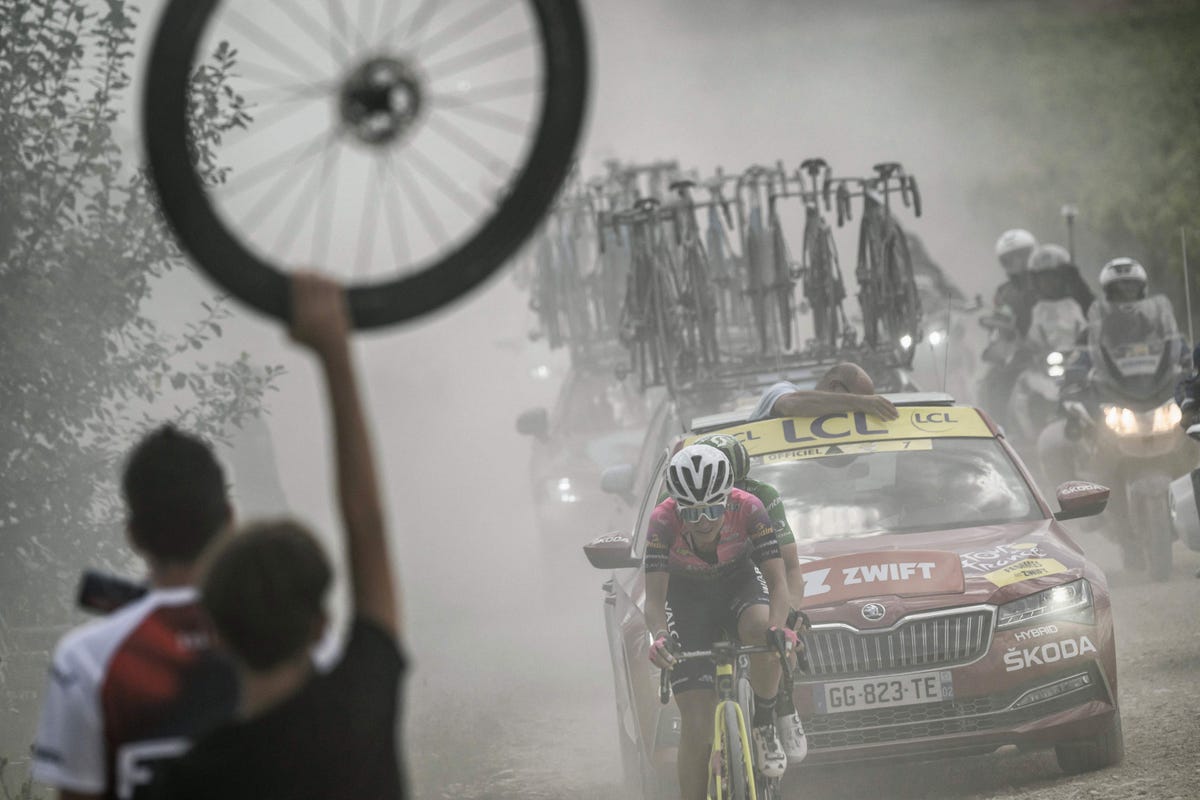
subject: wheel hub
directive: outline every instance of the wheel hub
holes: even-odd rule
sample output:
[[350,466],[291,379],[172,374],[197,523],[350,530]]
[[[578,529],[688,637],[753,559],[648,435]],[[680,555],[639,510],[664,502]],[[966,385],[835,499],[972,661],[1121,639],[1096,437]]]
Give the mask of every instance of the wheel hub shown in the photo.
[[424,96],[419,75],[406,61],[390,56],[369,59],[351,73],[344,82],[340,92],[339,109],[343,122],[359,140],[366,144],[380,146],[394,142],[404,136],[413,126],[422,112]]

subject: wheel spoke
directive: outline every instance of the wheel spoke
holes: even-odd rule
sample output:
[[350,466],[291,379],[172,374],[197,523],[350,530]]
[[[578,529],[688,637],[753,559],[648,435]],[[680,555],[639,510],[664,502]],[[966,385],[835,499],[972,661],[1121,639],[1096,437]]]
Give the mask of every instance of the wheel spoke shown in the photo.
[[447,197],[452,200],[469,216],[477,216],[484,208],[478,201],[461,190],[452,178],[445,173],[435,162],[427,157],[414,147],[407,148],[406,154],[410,156],[417,171],[424,175]]
[[406,19],[389,30],[384,38],[385,42],[397,39],[399,44],[403,45],[415,35],[419,35],[421,31],[425,28],[442,5],[447,4],[451,0],[426,0]]
[[[328,163],[328,155],[325,160],[317,163],[312,167],[297,194],[297,198],[280,230],[275,242],[271,249],[274,254],[280,252],[286,240],[291,236],[293,244],[298,240],[297,232],[303,219],[308,216],[310,210],[314,209],[319,201],[319,192],[314,191],[314,182],[320,178],[324,171],[321,167]],[[335,132],[330,132],[321,141],[322,149],[326,149],[337,140]]]
[[470,12],[458,21],[447,26],[420,42],[415,49],[426,57],[432,56],[441,49],[460,40],[464,36],[495,18],[508,9],[513,7],[511,0],[494,0],[491,4],[482,9]]
[[326,8],[331,24],[330,28],[331,34],[335,34],[348,49],[354,44],[348,22],[341,4],[341,0],[326,0]]
[[447,105],[442,107],[448,111],[452,111],[474,118],[478,122],[499,130],[519,135],[527,134],[532,128],[531,121],[523,120],[515,116],[477,105]]
[[331,84],[297,84],[286,86],[247,90],[241,93],[244,99],[257,106],[270,105],[282,105],[305,101],[316,100],[333,93],[335,86]]
[[534,77],[507,80],[472,88],[464,92],[456,94],[434,94],[431,98],[431,103],[440,107],[449,108],[531,94],[536,90],[538,82]]
[[512,174],[512,165],[502,159],[477,140],[437,117],[429,117],[428,128],[433,131],[501,179],[509,178]]
[[302,162],[316,155],[321,149],[324,134],[322,133],[296,145],[288,150],[237,175],[230,181],[225,184],[221,193],[223,197],[232,198],[251,186],[258,184],[264,177],[281,163],[293,159],[292,164],[284,170],[293,168]]
[[386,43],[387,36],[395,33],[398,14],[396,12],[401,8],[402,3],[397,0],[381,0],[380,5],[380,13],[373,30],[377,32],[386,32],[381,42],[376,42],[375,46],[380,47],[382,43]]
[[272,34],[253,21],[241,14],[230,4],[224,9],[232,22],[238,23],[243,29],[244,34],[248,28],[255,35],[247,37],[254,40],[255,46],[271,53],[283,64],[291,65],[299,77],[311,77],[314,66],[311,61],[306,59],[300,54],[283,44]]
[[429,74],[437,74],[441,77],[458,73],[487,63],[530,46],[533,42],[527,32],[521,32],[476,48],[437,64],[427,67]]
[[284,8],[282,4],[284,0],[273,0],[290,18],[294,22],[320,47],[328,52],[336,65],[342,67],[349,61],[350,51],[345,42],[338,39],[327,26],[323,26],[318,22],[305,10],[302,3],[290,3]]
[[[390,153],[388,158],[384,160],[382,173],[385,179],[381,194],[387,219],[397,221],[399,225],[388,225],[391,250],[396,265],[409,263],[412,257],[409,248],[409,242],[404,210],[401,200],[399,184],[402,178],[393,172],[392,157]],[[399,245],[396,235],[399,228]]]
[[[320,184],[318,188],[320,200],[314,221],[316,228],[314,236],[314,264],[325,266],[332,222],[332,208],[335,204],[338,184],[338,179],[336,169],[341,152],[340,141],[335,139],[332,148],[332,153],[325,158],[322,167]],[[328,185],[332,175],[332,186]]]
[[225,135],[228,148],[243,144],[264,131],[273,129],[278,124],[306,108],[304,105],[295,105],[289,106],[279,105],[265,111],[252,118],[251,122],[245,129],[244,134],[235,136],[232,132]]
[[237,65],[239,69],[237,77],[242,80],[247,80],[264,86],[270,89],[294,89],[301,85],[309,87],[314,90],[332,87],[333,83],[326,80],[310,80],[303,84],[297,84],[297,78],[301,77],[259,64],[239,59]]
[[[397,172],[401,173],[398,185],[411,186],[416,199],[415,205],[418,215],[428,231],[433,230],[435,240],[439,245],[447,240],[448,236],[440,221],[434,213],[428,197],[419,182],[415,180],[411,171],[399,160],[392,163]],[[415,150],[409,149],[409,155],[413,154]]]
[[[364,275],[374,248],[374,238],[380,209],[376,204],[372,203],[372,199],[382,195],[384,186],[382,178],[383,172],[383,166],[372,170],[370,175],[364,183],[364,194],[360,218],[366,226],[360,225],[359,242],[359,247],[355,270],[356,276],[360,277]],[[385,165],[386,160],[380,159]]]

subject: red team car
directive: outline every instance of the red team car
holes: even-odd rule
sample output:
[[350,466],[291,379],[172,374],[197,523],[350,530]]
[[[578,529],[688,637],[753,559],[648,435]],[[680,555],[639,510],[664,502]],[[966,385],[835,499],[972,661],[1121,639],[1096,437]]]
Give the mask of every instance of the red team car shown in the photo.
[[[1116,764],[1123,755],[1112,620],[1106,577],[1068,536],[1058,521],[1099,513],[1107,502],[1108,490],[1082,481],[1064,484],[1056,494],[1061,511],[1052,510],[1001,433],[983,413],[941,397],[939,405],[900,406],[900,419],[890,422],[852,413],[736,424],[696,421],[693,433],[731,432],[744,442],[752,458],[751,477],[774,485],[782,496],[800,553],[805,609],[814,627],[804,636],[812,672],[798,676],[794,697],[809,738],[808,764],[982,753],[1010,744],[1025,749],[1054,747],[1060,767],[1070,773]],[[648,519],[660,492],[661,468],[644,492],[633,534],[610,534],[584,548],[595,567],[614,570],[606,585],[606,620],[617,694],[618,726],[627,778],[651,798],[674,769],[678,712],[658,702],[658,674],[647,659],[649,640],[643,617],[644,586],[640,562]]]

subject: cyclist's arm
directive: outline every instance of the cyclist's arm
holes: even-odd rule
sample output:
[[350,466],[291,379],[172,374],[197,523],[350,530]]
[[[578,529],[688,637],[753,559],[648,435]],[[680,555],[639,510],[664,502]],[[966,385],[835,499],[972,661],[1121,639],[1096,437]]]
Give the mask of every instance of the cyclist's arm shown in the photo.
[[774,527],[762,503],[755,497],[751,496],[750,503],[752,507],[747,520],[747,530],[751,543],[752,558],[757,565],[767,585],[769,600],[769,611],[768,626],[785,627],[791,606],[791,601],[783,561]]
[[297,273],[292,278],[293,304],[292,337],[312,349],[319,356],[324,372],[334,425],[338,495],[348,554],[354,611],[393,633],[399,633],[399,618],[387,544],[386,531],[370,443],[349,344],[349,323],[344,294],[337,284],[313,274]]
[[656,508],[651,518],[643,561],[643,568],[645,572],[645,617],[648,631],[653,638],[657,638],[657,634],[668,629],[666,613],[666,604],[669,581],[668,568],[669,551],[668,534],[659,520],[659,509]]
[[769,597],[769,610],[768,627],[785,627],[792,604],[783,561],[779,556],[764,561],[758,565],[766,583]]
[[647,628],[652,638],[657,638],[660,633],[668,630],[666,611],[666,603],[669,580],[667,572],[647,572],[645,579],[646,598],[645,603],[645,616]]
[[790,598],[791,608],[800,609],[803,598],[803,582],[796,543],[792,542],[791,544],[782,545],[780,549],[785,569],[785,580]]

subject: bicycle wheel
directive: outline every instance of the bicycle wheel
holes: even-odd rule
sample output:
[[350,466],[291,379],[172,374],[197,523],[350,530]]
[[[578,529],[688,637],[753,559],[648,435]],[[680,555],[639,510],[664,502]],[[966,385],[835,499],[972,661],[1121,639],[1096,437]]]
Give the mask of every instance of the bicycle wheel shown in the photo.
[[[752,777],[743,747],[744,738],[739,723],[737,704],[731,700],[722,704],[722,720],[720,734],[720,772],[709,779],[722,782],[724,790],[721,796],[736,800],[749,800]],[[716,793],[710,791],[710,797],[715,797]]]
[[[219,285],[256,309],[283,319],[288,315],[288,272],[303,264],[334,273],[347,287],[354,324],[361,329],[390,324],[439,308],[481,282],[517,249],[542,218],[569,170],[584,116],[588,67],[585,32],[577,0],[484,0],[466,12],[447,10],[445,0],[371,0],[232,3],[215,0],[171,0],[161,18],[151,51],[144,98],[143,129],[151,171],[164,211],[185,249]],[[233,127],[212,142],[212,157],[228,171],[206,185],[196,173],[189,118],[206,111],[190,107],[191,82],[219,43],[235,61],[225,86],[246,100],[250,123]]]

